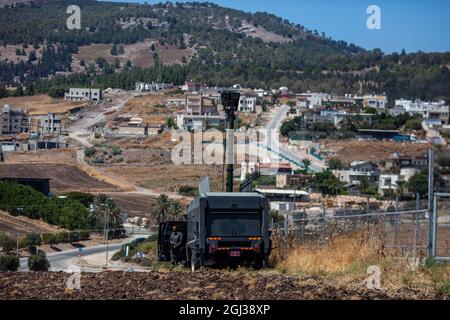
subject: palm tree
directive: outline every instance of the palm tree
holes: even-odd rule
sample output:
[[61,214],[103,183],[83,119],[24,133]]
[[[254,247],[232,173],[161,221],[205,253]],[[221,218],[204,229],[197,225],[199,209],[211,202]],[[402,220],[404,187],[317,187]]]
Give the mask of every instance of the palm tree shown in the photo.
[[179,220],[184,212],[183,208],[182,207],[179,202],[173,201],[170,206],[170,215],[173,219],[178,220]]
[[167,217],[169,213],[171,202],[167,195],[166,194],[162,194],[158,197],[157,202],[157,210],[152,212],[151,215],[156,219],[158,223],[163,222]]
[[105,222],[108,221],[108,229],[118,229],[122,227],[123,222],[121,214],[119,209],[114,201],[110,198],[104,194],[99,194],[94,201],[94,209],[90,215],[91,223],[94,227],[101,228],[105,228]]
[[310,159],[306,159],[306,158],[302,160],[302,163],[304,167],[306,173],[308,173],[309,169],[309,166],[310,168],[312,162],[311,161]]

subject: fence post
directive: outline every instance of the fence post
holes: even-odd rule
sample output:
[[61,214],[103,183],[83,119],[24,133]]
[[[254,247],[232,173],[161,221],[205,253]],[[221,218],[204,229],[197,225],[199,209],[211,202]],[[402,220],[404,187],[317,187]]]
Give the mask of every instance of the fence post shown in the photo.
[[398,243],[398,235],[399,229],[398,231],[399,215],[399,197],[400,196],[396,195],[395,209],[396,211],[394,223],[395,223],[395,244],[397,247]]
[[[417,211],[415,214],[415,241],[414,252],[418,246],[419,240],[419,214]],[[420,203],[420,195],[417,191],[416,196],[416,211],[420,210],[419,209]]]
[[433,235],[435,231],[434,228],[433,216],[434,212],[433,206],[434,204],[434,166],[434,154],[432,149],[429,149],[428,160],[428,213],[429,217],[428,226],[428,245],[429,257],[433,257],[433,245],[434,237]]
[[289,215],[285,214],[284,225],[285,237],[287,238],[289,234],[289,231],[288,226],[289,228],[288,216]]

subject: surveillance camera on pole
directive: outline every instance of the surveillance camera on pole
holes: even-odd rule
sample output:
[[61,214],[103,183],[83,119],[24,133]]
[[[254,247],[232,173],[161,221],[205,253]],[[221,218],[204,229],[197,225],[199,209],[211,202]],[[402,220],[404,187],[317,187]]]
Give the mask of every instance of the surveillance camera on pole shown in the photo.
[[227,135],[226,140],[226,153],[227,173],[226,192],[233,192],[233,168],[234,156],[233,152],[234,136],[234,123],[236,118],[235,113],[238,109],[240,94],[239,90],[230,89],[226,91],[221,92],[221,98],[224,109],[226,116],[226,131]]

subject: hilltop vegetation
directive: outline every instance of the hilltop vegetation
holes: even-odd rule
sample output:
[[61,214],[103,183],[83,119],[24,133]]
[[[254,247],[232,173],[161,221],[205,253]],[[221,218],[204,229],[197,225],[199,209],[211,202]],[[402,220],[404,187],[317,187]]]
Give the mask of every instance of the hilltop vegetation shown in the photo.
[[[353,92],[386,92],[391,98],[404,97],[428,99],[448,98],[450,90],[450,53],[397,53],[386,55],[379,49],[369,51],[344,41],[335,41],[321,34],[267,13],[247,13],[209,3],[170,3],[151,5],[97,2],[91,0],[69,1],[50,1],[46,4],[17,5],[13,8],[0,8],[0,42],[4,45],[9,44],[39,47],[45,43],[41,58],[30,55],[27,61],[0,60],[0,83],[13,84],[16,76],[29,89],[24,93],[47,92],[54,85],[87,84],[93,83],[102,87],[112,86],[130,89],[136,80],[154,81],[161,75],[162,81],[180,84],[186,80],[198,80],[213,85],[231,85],[237,82],[244,86],[269,88],[285,85],[296,91],[314,90],[338,93]],[[129,63],[119,64],[98,60],[96,64],[85,65],[85,71],[81,74],[53,77],[45,82],[40,79],[57,73],[71,71],[72,55],[78,53],[79,47],[91,44],[114,44],[118,46],[140,42],[150,38],[162,45],[170,45],[181,49],[189,48],[194,51],[193,58],[178,65],[162,66],[157,54],[153,53],[153,67],[144,69],[133,66]],[[82,9],[82,30],[65,30],[67,5],[78,4]]]

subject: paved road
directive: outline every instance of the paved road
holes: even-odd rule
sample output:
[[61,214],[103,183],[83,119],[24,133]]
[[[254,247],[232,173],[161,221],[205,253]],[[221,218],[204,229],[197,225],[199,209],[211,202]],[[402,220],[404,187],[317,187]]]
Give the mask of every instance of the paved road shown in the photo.
[[[80,254],[79,249],[69,250],[48,254],[47,257],[50,263],[50,271],[66,271],[69,266],[75,264],[74,259],[78,258]],[[83,248],[81,253],[81,257],[84,257],[97,254],[104,253],[106,258],[106,245],[100,245],[98,246]],[[120,250],[122,245],[131,241],[136,238],[144,237],[140,235],[136,235],[131,238],[127,238],[127,240],[120,243],[109,244],[108,247],[109,255],[109,259],[110,259],[114,251]],[[19,271],[29,271],[27,263],[28,263],[28,258],[20,258],[20,264]]]
[[[325,167],[324,163],[320,161],[316,158],[309,154],[304,151],[298,150],[291,150],[281,145],[274,144],[270,138],[267,145],[271,147],[271,151],[279,156],[283,161],[287,161],[294,165],[298,167],[302,167],[302,160],[306,158],[312,161],[310,168],[311,171],[322,171]],[[272,112],[272,117],[270,122],[266,125],[266,129],[271,130],[278,130],[281,126],[287,115],[289,108],[287,105],[283,105]]]

